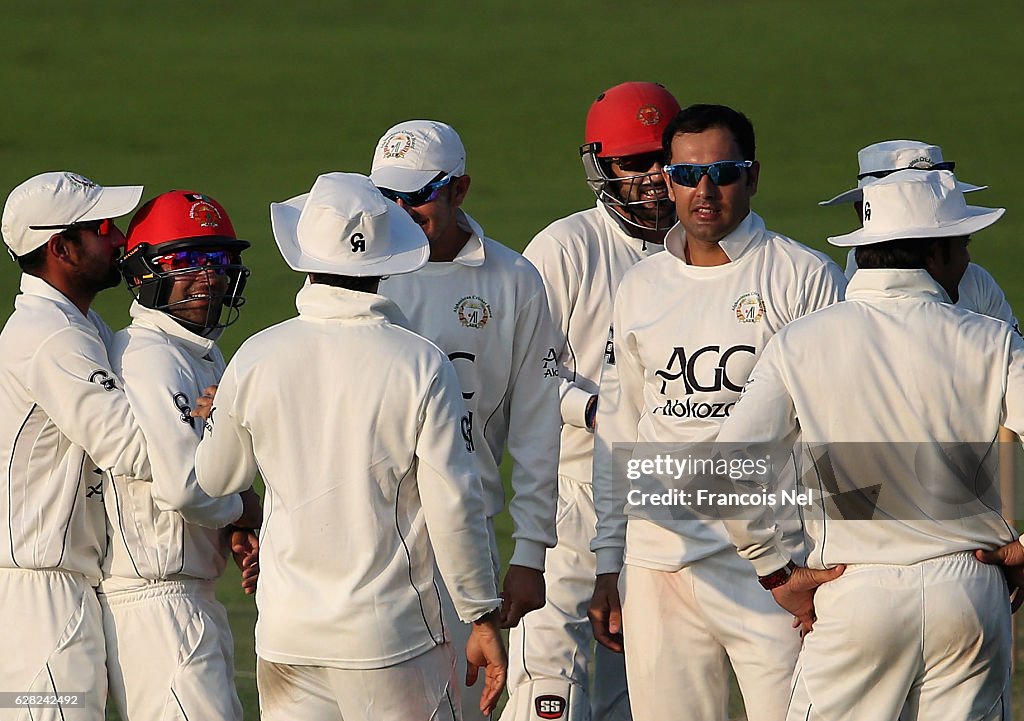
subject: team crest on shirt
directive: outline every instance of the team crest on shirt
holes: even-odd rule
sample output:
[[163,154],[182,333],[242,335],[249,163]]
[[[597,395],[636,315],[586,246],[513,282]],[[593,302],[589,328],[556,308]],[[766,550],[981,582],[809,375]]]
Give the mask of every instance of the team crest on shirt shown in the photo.
[[765,304],[759,293],[755,291],[743,295],[734,303],[733,307],[737,320],[742,323],[757,323],[763,318],[765,311]]
[[653,105],[645,105],[638,110],[637,115],[637,119],[645,126],[652,126],[657,125],[661,118],[659,110]]
[[386,159],[404,158],[409,151],[414,148],[415,142],[413,137],[404,132],[395,132],[382,141],[382,156]]
[[483,299],[478,296],[473,295],[461,298],[456,304],[453,309],[462,325],[469,328],[483,328],[492,317],[492,312],[488,303]]
[[562,717],[566,709],[567,704],[565,698],[561,696],[550,694],[539,696],[535,698],[535,709],[537,716],[543,719],[558,719]]

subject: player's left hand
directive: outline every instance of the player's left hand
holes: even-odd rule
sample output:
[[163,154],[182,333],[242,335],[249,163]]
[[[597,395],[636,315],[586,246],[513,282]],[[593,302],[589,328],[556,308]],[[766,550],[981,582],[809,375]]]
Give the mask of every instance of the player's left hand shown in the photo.
[[507,654],[498,625],[498,614],[492,611],[474,623],[466,647],[467,669],[465,682],[467,686],[472,686],[476,683],[480,670],[484,671],[484,688],[482,689],[479,708],[483,715],[490,716],[495,709],[506,684],[508,661]]
[[840,576],[846,570],[843,564],[830,569],[811,569],[804,567],[796,567],[787,581],[771,591],[777,603],[794,616],[794,628],[799,627],[803,636],[811,632],[816,618],[813,600],[815,591],[819,586]]
[[201,418],[205,421],[208,420],[211,414],[216,393],[218,386],[215,384],[205,388],[201,396],[196,401],[191,413],[192,416]]
[[506,573],[501,594],[502,602],[500,613],[500,628],[511,628],[516,626],[525,614],[543,607],[545,603],[545,584],[543,572],[532,568],[516,565],[510,565]]
[[241,585],[246,595],[254,594],[257,587],[259,571],[258,555],[259,549],[259,543],[257,534],[252,529],[232,528],[230,536],[230,545],[234,560],[241,572]]
[[1015,613],[1024,603],[1024,547],[1018,539],[992,551],[977,550],[974,555],[980,562],[1001,566],[1008,585],[1011,607],[1011,613]]

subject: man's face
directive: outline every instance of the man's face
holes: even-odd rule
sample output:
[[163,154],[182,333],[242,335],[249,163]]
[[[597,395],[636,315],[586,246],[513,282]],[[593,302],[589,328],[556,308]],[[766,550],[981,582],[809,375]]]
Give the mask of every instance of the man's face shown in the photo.
[[[675,204],[676,214],[688,238],[715,244],[735,229],[750,212],[750,200],[756,192],[759,164],[755,161],[752,167],[742,171],[739,179],[729,185],[717,186],[706,173],[694,188],[668,181],[668,194]],[[670,164],[708,164],[720,161],[743,161],[743,156],[730,130],[722,127],[712,127],[702,132],[677,134],[671,142]]]
[[434,199],[418,205],[413,205],[399,197],[394,200],[401,206],[420,227],[432,245],[437,242],[457,226],[457,212],[465,197],[468,186],[468,175],[452,179],[447,185],[439,189]]
[[624,203],[626,207],[610,206],[621,215],[632,222],[648,228],[666,228],[672,223],[665,221],[673,216],[672,202],[668,195],[663,172],[662,151],[653,152],[611,159],[606,166],[611,177],[619,180],[613,180],[608,183],[608,190]]
[[68,242],[70,256],[73,260],[78,277],[83,287],[95,292],[116,286],[122,281],[118,263],[126,238],[111,220],[93,230],[91,224],[78,228],[79,242]]
[[[176,318],[198,326],[211,327],[219,321],[224,301],[229,285],[229,276],[215,259],[199,255],[201,259],[194,270],[177,271],[171,275],[171,288],[166,302],[168,313]],[[240,263],[239,259],[233,255],[229,262]],[[209,251],[217,252],[214,248]]]

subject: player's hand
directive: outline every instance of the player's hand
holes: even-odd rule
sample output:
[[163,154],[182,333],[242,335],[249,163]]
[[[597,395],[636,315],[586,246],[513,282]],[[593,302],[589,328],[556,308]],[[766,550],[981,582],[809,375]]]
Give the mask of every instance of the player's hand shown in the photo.
[[980,550],[975,551],[976,559],[984,563],[1001,566],[1008,585],[1011,605],[1011,612],[1015,613],[1024,603],[1024,547],[1018,539],[992,551]]
[[500,610],[500,628],[511,628],[516,626],[525,614],[543,607],[545,603],[545,584],[543,572],[532,568],[511,564],[506,572],[501,593],[502,603]]
[[243,511],[240,517],[231,524],[240,528],[253,529],[259,528],[262,524],[262,513],[263,511],[258,494],[251,487],[240,493],[243,503]]
[[783,608],[794,616],[794,628],[800,627],[802,636],[811,632],[816,617],[813,601],[814,593],[819,586],[840,576],[845,570],[845,565],[839,565],[831,569],[811,569],[804,567],[796,567],[786,583],[772,590],[775,601]]
[[601,644],[614,652],[623,653],[623,647],[621,605],[617,587],[619,574],[615,573],[599,574],[596,579],[594,593],[588,611],[594,637]]
[[257,587],[259,571],[258,555],[259,543],[257,534],[250,529],[230,528],[230,545],[234,560],[241,572],[241,585],[246,595],[254,594]]
[[484,687],[481,694],[480,710],[485,716],[489,716],[495,708],[506,684],[508,659],[499,628],[497,611],[493,611],[474,623],[466,647],[467,669],[465,682],[467,686],[472,686],[476,683],[481,667],[484,671]]
[[204,422],[209,419],[212,412],[214,400],[218,386],[215,384],[205,388],[201,396],[196,401],[191,413],[192,416],[202,418]]

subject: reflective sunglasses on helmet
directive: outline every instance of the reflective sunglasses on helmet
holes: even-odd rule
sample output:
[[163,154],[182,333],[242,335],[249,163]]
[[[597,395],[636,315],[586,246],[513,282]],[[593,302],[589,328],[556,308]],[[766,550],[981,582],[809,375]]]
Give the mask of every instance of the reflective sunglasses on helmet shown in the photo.
[[705,164],[690,164],[686,163],[672,164],[665,166],[664,170],[674,183],[687,187],[697,187],[706,174],[716,186],[727,186],[737,181],[742,175],[742,170],[751,168],[754,161],[746,160],[738,161],[728,160]]
[[899,168],[886,170],[867,172],[858,174],[857,179],[859,180],[870,177],[873,178],[883,178],[901,170],[907,169],[926,170],[940,170],[953,171],[955,168],[955,161],[945,161],[938,163],[933,163],[923,162],[915,163],[905,168]]
[[378,190],[387,198],[395,202],[401,201],[411,207],[418,207],[434,200],[439,196],[441,190],[451,182],[457,176],[447,175],[439,179],[432,181],[418,190],[409,192],[397,191],[377,186]]
[[207,250],[187,249],[171,253],[153,256],[152,261],[163,269],[170,271],[183,270],[208,266],[224,266],[238,263],[238,254],[228,250]]
[[112,219],[108,219],[75,222],[77,223],[50,225],[39,225],[29,226],[31,230],[87,230],[96,233],[101,236],[109,235],[114,227],[114,223]]

